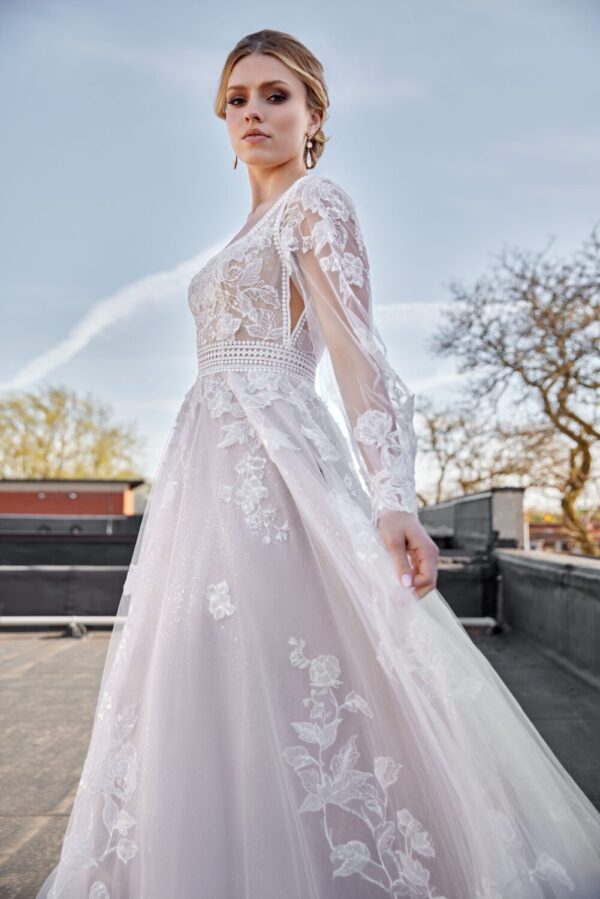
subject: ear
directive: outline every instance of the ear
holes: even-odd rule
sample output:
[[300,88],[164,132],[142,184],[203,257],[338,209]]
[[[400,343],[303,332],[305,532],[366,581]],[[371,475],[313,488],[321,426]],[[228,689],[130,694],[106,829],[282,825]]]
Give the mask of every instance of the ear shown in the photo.
[[309,120],[309,126],[313,134],[317,132],[321,126],[322,120],[322,115],[317,111],[315,110],[311,112]]

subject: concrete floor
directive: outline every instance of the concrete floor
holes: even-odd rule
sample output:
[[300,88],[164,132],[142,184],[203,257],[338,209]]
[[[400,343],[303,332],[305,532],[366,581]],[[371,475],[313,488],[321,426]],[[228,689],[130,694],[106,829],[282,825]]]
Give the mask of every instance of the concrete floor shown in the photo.
[[[61,844],[87,748],[109,633],[96,629],[83,639],[63,638],[57,631],[0,633],[0,776],[2,787],[0,802],[0,899],[32,899],[58,858]],[[513,634],[472,636],[558,757],[595,805],[600,809],[600,757],[596,749],[600,743],[600,691],[557,665],[526,638]]]

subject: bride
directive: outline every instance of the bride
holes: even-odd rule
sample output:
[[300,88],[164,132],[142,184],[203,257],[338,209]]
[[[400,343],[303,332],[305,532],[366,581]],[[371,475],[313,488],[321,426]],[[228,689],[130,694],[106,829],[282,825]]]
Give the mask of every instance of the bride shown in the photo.
[[600,897],[600,815],[559,762],[436,589],[437,549],[418,520],[414,478],[413,395],[391,366],[374,322],[367,253],[352,198],[334,179],[315,172],[327,141],[322,130],[329,102],[322,66],[308,49],[288,34],[267,30],[243,38],[227,57],[219,84],[215,112],[225,120],[233,150],[247,167],[253,208],[239,233],[193,276],[187,298],[197,336],[198,374],[182,401],[161,456],[122,594],[104,666],[91,738],[58,862],[38,894],[38,899],[570,899]]

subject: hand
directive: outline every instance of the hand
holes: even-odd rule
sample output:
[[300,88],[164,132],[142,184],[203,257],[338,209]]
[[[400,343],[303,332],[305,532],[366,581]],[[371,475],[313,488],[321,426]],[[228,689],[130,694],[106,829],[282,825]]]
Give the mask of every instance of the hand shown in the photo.
[[[439,549],[415,515],[407,512],[389,510],[382,513],[379,518],[378,527],[384,542],[394,558],[400,580],[405,574],[412,578],[412,584],[418,596],[422,597],[428,593],[436,586]],[[408,582],[404,586],[411,586]]]

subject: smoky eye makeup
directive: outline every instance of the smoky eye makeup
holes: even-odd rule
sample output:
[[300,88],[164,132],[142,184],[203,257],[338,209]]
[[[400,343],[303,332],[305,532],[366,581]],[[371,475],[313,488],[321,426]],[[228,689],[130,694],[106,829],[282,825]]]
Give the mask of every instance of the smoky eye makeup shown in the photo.
[[[275,87],[272,84],[267,87],[266,98],[269,100],[274,99],[279,103],[289,98],[289,91],[283,88]],[[237,88],[228,88],[226,93],[227,99],[227,103],[230,104],[234,101],[240,99],[245,99],[245,95],[235,92],[236,90],[245,92],[245,88]]]
[[[288,99],[288,95],[283,92],[276,91],[271,93],[267,96],[267,100],[271,100],[274,99],[275,101],[273,105],[277,105],[283,102]],[[238,105],[235,101],[240,100],[238,99],[244,100],[245,98],[235,94],[228,98],[227,103],[231,105]]]

